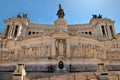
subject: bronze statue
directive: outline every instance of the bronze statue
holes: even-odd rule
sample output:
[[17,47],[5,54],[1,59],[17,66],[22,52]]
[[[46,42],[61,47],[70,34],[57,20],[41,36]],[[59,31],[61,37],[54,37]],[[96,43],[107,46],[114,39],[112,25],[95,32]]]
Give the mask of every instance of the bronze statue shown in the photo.
[[59,5],[59,9],[56,15],[59,17],[57,18],[64,18],[65,14],[64,15],[64,10],[62,8],[60,3]]
[[92,18],[102,18],[102,15],[100,13],[98,16],[95,14],[91,15],[94,17]]
[[18,18],[22,18],[22,15],[21,17],[20,12],[17,16]]
[[97,15],[95,14],[91,15],[94,17],[92,18],[97,18]]
[[27,18],[27,15],[29,14],[24,14],[24,12],[21,16],[20,12],[17,16],[17,18]]
[[98,18],[102,18],[102,15],[100,14],[99,13]]
[[27,15],[29,14],[23,14],[23,18],[27,18]]

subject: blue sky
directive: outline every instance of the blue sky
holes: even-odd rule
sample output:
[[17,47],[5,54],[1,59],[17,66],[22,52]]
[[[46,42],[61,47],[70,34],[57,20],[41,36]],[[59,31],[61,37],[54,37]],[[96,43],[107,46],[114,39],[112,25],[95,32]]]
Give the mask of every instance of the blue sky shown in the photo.
[[57,18],[56,14],[57,12],[59,3],[61,4],[64,10],[65,14],[65,18],[69,25],[70,24],[78,24],[89,23],[90,20],[92,16],[92,14],[102,14],[104,18],[105,17],[109,18],[115,21],[115,28],[117,33],[120,33],[120,0],[0,0],[0,32],[3,32],[4,28],[4,20],[5,20],[12,17],[17,17],[15,16],[19,13],[28,13],[28,16],[30,20],[32,23],[47,24],[54,24],[54,22]]

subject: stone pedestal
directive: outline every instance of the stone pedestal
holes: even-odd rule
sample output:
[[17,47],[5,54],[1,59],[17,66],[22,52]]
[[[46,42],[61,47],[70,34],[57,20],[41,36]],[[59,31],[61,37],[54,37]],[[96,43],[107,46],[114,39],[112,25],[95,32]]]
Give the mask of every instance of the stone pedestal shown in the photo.
[[16,73],[14,74],[13,75],[13,79],[11,80],[23,80],[23,77],[21,73]]
[[65,19],[61,18],[57,19],[54,23],[56,26],[56,30],[60,31],[64,31],[67,32],[67,21]]
[[103,63],[99,63],[97,68],[97,72],[96,73],[99,79],[100,80],[109,80],[109,74],[107,70],[107,69]]
[[16,66],[16,70],[14,71],[12,80],[23,80],[24,76],[26,76],[26,73],[24,64],[19,64]]

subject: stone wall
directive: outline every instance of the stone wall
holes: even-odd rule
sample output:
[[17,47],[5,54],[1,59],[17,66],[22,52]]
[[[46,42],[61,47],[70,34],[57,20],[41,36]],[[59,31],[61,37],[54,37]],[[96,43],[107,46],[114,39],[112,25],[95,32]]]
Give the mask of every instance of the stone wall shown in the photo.
[[[100,42],[96,40],[92,39],[76,37],[74,37],[63,39],[56,39],[52,37],[44,37],[40,38],[31,38],[25,39],[21,41],[6,41],[4,48],[0,48],[0,62],[9,61],[9,62],[13,61],[14,62],[21,61],[36,60],[40,60],[40,58],[51,59],[53,57],[57,59],[59,56],[63,56],[63,58],[65,58],[69,57],[75,59],[75,58],[79,60],[80,58],[84,59],[83,58],[87,59],[88,58],[93,58],[111,60],[119,60],[120,56],[120,52],[119,47],[113,47],[113,46],[116,42],[113,43],[113,41],[105,42]],[[61,42],[57,42],[57,40],[64,40],[64,42],[60,43]]]

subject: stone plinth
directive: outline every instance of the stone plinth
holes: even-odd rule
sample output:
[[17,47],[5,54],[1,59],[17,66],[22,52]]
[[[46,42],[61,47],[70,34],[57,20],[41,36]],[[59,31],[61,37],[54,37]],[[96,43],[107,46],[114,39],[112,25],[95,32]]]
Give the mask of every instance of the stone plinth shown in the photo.
[[11,80],[23,80],[24,76],[26,76],[26,73],[24,64],[18,64],[14,73],[13,74],[13,79]]

